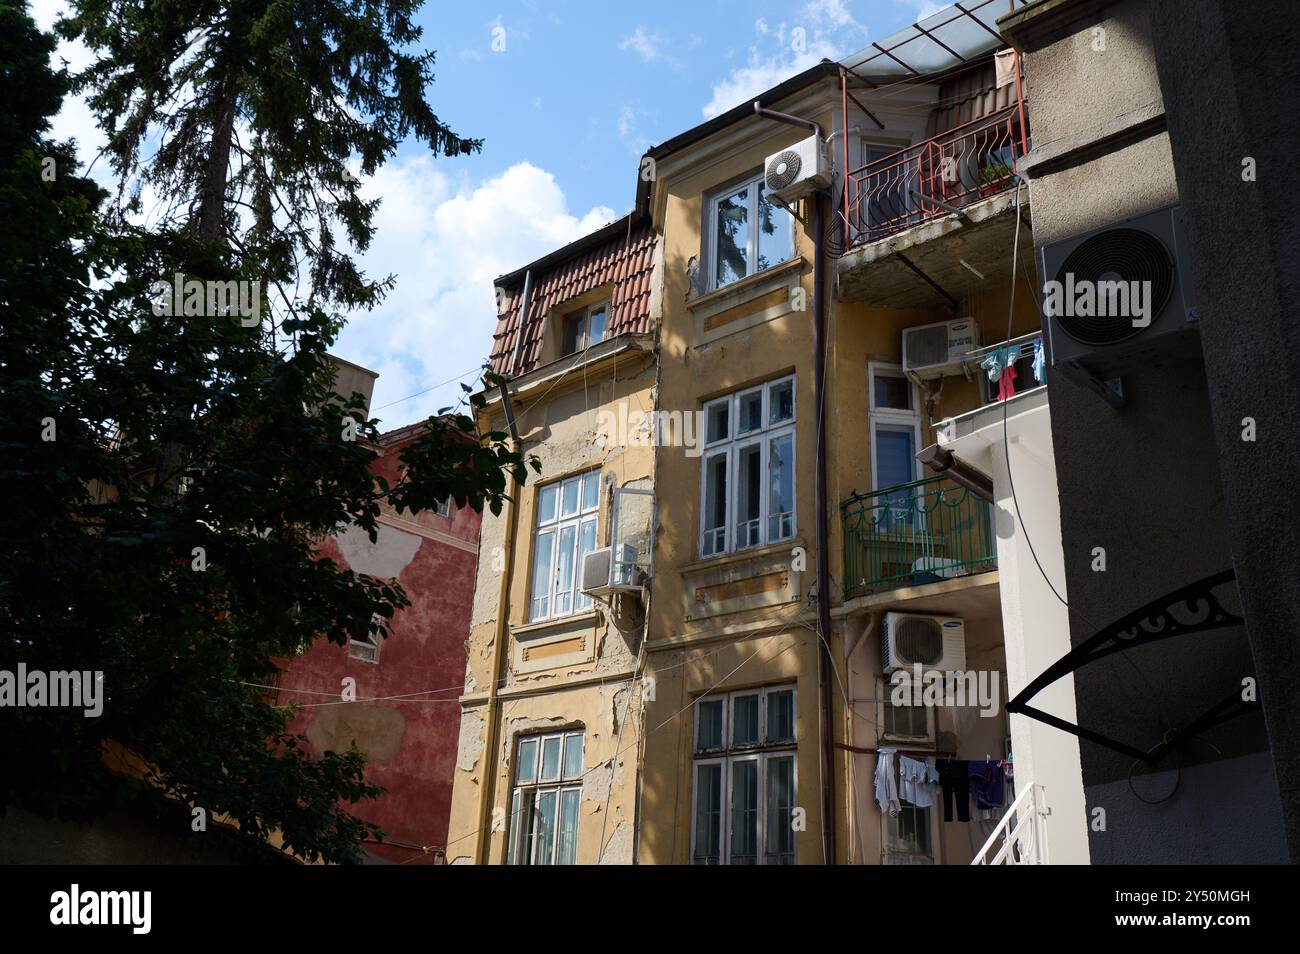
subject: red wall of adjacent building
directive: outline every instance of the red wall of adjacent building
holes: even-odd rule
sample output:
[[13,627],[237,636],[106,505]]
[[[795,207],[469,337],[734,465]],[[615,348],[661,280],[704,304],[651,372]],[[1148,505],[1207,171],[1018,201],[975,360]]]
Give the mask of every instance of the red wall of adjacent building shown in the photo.
[[[357,815],[382,827],[390,844],[367,846],[370,853],[383,860],[413,864],[433,863],[436,855],[400,847],[394,841],[417,846],[446,846],[459,731],[459,697],[464,683],[465,653],[474,590],[480,515],[470,509],[453,508],[447,518],[428,512],[415,517],[385,512],[378,546],[372,549],[356,536],[328,541],[321,553],[359,572],[373,572],[372,565],[400,567],[397,577],[412,604],[395,616],[390,637],[382,643],[378,664],[349,657],[347,649],[322,639],[304,654],[291,660],[280,676],[279,702],[302,704],[290,728],[307,736],[314,755],[326,748],[345,750],[353,737],[367,757],[367,779],[386,788],[386,794],[351,809]],[[400,451],[415,435],[413,427],[386,435],[373,469],[395,483]],[[356,703],[339,704],[345,676],[356,680]],[[365,701],[374,698],[406,695],[437,689],[412,700]]]

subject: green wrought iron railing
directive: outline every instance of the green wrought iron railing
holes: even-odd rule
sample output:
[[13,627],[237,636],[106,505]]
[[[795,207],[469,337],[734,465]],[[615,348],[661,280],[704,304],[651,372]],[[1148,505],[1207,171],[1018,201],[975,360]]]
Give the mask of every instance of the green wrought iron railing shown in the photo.
[[846,597],[964,576],[996,569],[996,545],[990,504],[945,476],[937,476],[861,494],[855,493],[840,504],[844,539],[844,586]]

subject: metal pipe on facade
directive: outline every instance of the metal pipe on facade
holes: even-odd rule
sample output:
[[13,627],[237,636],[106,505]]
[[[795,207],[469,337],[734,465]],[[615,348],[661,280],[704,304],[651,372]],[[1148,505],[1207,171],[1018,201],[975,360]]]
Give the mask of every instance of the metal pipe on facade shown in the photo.
[[[505,534],[503,543],[506,559],[498,594],[496,630],[485,718],[485,745],[482,756],[484,766],[478,817],[479,826],[476,859],[477,864],[490,864],[492,802],[496,785],[496,750],[500,740],[498,689],[504,678],[505,646],[509,639],[510,591],[513,578],[514,554],[520,483],[512,468],[510,482],[510,491],[505,503]],[[500,390],[506,420],[513,420],[513,414],[507,404],[510,396],[504,383]],[[517,438],[512,436],[512,450],[521,454],[522,447]],[[530,284],[526,276],[525,290]]]
[[[817,627],[819,638],[819,697],[822,744],[821,749],[823,854],[827,865],[835,865],[834,729],[832,699],[832,663],[830,645],[829,528],[827,510],[827,480],[825,442],[825,403],[826,329],[824,283],[824,197],[821,190],[811,196],[813,204],[814,276],[813,298],[814,328],[814,394],[816,439],[816,470],[815,493],[817,560],[816,577],[817,605]],[[820,123],[762,107],[756,100],[753,108],[757,115],[810,129],[820,142],[824,137]]]
[[944,474],[956,483],[990,503],[994,502],[994,486],[991,478],[977,468],[961,460],[941,446],[935,444],[925,448],[916,455],[917,460],[939,474]]

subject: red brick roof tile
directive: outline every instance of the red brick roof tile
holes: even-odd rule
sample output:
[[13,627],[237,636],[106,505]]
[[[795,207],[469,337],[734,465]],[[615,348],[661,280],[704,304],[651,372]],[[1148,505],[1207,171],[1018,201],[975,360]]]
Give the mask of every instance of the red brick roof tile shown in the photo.
[[536,367],[544,335],[542,324],[554,309],[606,283],[615,283],[606,337],[629,333],[646,333],[650,331],[650,300],[655,234],[649,223],[633,224],[631,215],[622,220],[624,229],[609,228],[614,235],[608,241],[533,274],[529,317],[524,330],[524,340],[517,367],[513,363],[523,287],[522,278],[501,296],[491,358],[493,371],[510,376],[526,373]]

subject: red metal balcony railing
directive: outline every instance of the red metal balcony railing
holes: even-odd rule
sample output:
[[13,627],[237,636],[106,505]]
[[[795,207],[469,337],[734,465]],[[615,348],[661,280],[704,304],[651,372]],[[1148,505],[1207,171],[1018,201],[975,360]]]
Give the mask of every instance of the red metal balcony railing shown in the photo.
[[844,250],[882,238],[1003,191],[1014,185],[1016,164],[1028,149],[1028,135],[1022,125],[1024,112],[1019,102],[862,166],[847,175],[843,197],[843,246]]

